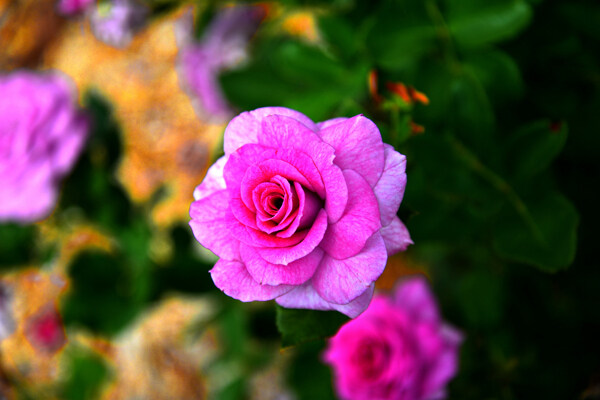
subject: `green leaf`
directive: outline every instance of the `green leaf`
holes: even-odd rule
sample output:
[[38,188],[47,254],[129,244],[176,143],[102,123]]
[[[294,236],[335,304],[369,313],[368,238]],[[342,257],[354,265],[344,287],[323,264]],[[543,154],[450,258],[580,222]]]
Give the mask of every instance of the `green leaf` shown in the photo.
[[536,266],[547,272],[555,272],[569,266],[574,259],[576,248],[576,231],[579,219],[578,214],[573,205],[564,197],[557,193],[550,193],[540,197],[534,202],[525,203],[531,218],[526,219],[511,208],[507,208],[500,214],[493,231],[493,246],[498,255],[508,260],[526,263]]
[[332,15],[318,17],[318,29],[330,49],[342,58],[348,59],[358,51],[359,45],[356,35],[356,31],[347,21],[340,17]]
[[98,398],[103,383],[108,377],[108,369],[102,359],[93,353],[81,350],[77,350],[70,356],[69,369],[71,373],[67,381],[64,385],[62,398],[66,400],[90,400]]
[[553,123],[547,120],[542,120],[527,125],[514,134],[507,146],[507,154],[511,154],[511,162],[512,172],[516,179],[523,181],[536,175],[549,167],[551,163],[563,148],[566,141],[568,129],[566,123]]
[[32,261],[36,230],[34,225],[4,224],[0,223],[0,269],[7,267],[22,266]]
[[68,272],[71,279],[71,288],[62,305],[62,314],[66,325],[83,325],[93,332],[108,335],[116,334],[128,324],[140,309],[139,301],[136,297],[137,282],[123,257],[118,255],[111,255],[96,251],[86,251],[79,255],[70,266]]
[[316,120],[321,120],[331,117],[338,108],[349,100],[364,97],[367,91],[366,77],[368,68],[366,64],[360,63],[348,67],[331,58],[318,48],[294,41],[271,40],[265,41],[251,64],[239,70],[224,73],[221,77],[222,87],[228,99],[243,109],[252,109],[260,107],[278,105],[293,108]]
[[503,52],[496,50],[486,50],[479,52],[471,52],[466,55],[463,60],[463,67],[480,81],[491,101],[497,104],[504,104],[516,100],[523,93],[523,82],[519,68],[513,59]]
[[447,123],[454,131],[456,135],[470,145],[475,147],[479,154],[490,149],[491,145],[490,141],[493,130],[495,118],[493,109],[489,99],[480,81],[473,74],[465,73],[455,78],[450,84],[451,101],[447,110]]
[[532,14],[531,6],[522,0],[501,0],[489,1],[467,0],[450,0],[448,4],[448,24],[453,37],[460,47],[467,48],[478,47],[511,38],[528,25]]
[[[501,321],[503,316],[505,295],[503,277],[502,275],[495,274],[488,268],[477,270],[466,274],[456,282],[455,295],[459,303],[461,310],[470,326],[480,328],[488,329],[496,327]],[[477,298],[477,302],[472,300]]]
[[277,326],[282,336],[282,347],[286,347],[296,345],[305,342],[324,338],[332,336],[337,332],[341,325],[348,321],[348,317],[338,312],[332,311],[324,311],[293,309],[289,309],[277,306]]
[[416,1],[414,2],[397,2],[393,4],[385,3],[375,15],[372,21],[373,26],[367,38],[367,47],[371,52],[374,59],[381,67],[392,70],[406,67],[434,49],[436,44],[436,30],[426,11],[424,2]]
[[319,360],[324,350],[325,341],[312,341],[314,342],[305,343],[295,347],[291,364],[286,370],[287,378],[287,382],[290,388],[294,390],[297,400],[313,400],[317,399],[321,400],[336,399],[336,397],[332,386],[333,380],[331,368]]

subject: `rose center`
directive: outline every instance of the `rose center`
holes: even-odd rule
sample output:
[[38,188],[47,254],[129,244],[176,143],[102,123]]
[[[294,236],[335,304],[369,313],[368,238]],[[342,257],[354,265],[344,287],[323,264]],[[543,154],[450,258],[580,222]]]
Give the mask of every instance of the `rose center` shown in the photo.
[[280,209],[283,203],[283,198],[281,197],[277,197],[272,200],[272,204],[275,209],[278,210]]

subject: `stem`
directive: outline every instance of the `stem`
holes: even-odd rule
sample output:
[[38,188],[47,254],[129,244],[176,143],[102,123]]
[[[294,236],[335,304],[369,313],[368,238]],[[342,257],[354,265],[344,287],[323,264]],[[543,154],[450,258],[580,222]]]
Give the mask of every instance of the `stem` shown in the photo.
[[425,4],[427,12],[435,27],[436,28],[438,37],[442,43],[446,59],[450,65],[457,74],[461,72],[462,68],[452,40],[452,35],[443,15],[438,6],[435,0],[427,0]]

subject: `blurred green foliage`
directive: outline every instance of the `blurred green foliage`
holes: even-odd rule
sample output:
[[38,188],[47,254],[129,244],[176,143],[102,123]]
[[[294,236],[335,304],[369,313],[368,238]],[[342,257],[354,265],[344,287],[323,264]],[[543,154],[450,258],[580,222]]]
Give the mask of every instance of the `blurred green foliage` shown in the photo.
[[[591,191],[600,175],[597,152],[600,147],[600,4],[591,0],[562,1],[556,0],[393,0],[365,1],[282,0],[285,10],[308,10],[316,15],[320,40],[315,44],[281,32],[274,21],[267,20],[254,39],[249,63],[220,77],[229,100],[242,111],[264,106],[287,106],[305,113],[316,121],[362,113],[376,122],[385,140],[407,156],[408,186],[399,214],[406,223],[415,243],[407,255],[427,268],[445,318],[465,332],[460,372],[449,388],[449,399],[592,399],[593,377],[600,373],[600,273],[596,259],[597,202]],[[64,186],[55,222],[64,225],[74,216],[98,226],[116,239],[115,253],[87,252],[76,258],[67,270],[73,286],[60,307],[67,327],[79,326],[108,337],[118,334],[144,309],[172,292],[214,295],[222,306],[215,318],[225,350],[213,368],[232,372],[217,394],[222,399],[245,399],[249,375],[266,365],[278,345],[297,345],[286,378],[300,399],[333,399],[330,370],[319,359],[325,341],[346,319],[339,314],[247,305],[229,299],[214,288],[208,273],[210,265],[196,256],[189,228],[182,224],[165,233],[173,247],[172,258],[160,262],[150,256],[154,231],[147,216],[154,203],[134,206],[114,176],[122,151],[119,127],[112,115],[110,100],[89,92],[84,102],[96,121],[92,140]],[[53,250],[40,248],[35,227],[0,225],[0,266],[3,270],[46,260]],[[64,387],[65,399],[92,398],[99,383],[108,376],[107,368],[87,354],[75,354],[72,362],[76,371]],[[387,82],[404,82],[429,96],[429,105],[407,105],[385,88]],[[382,103],[375,102],[367,84],[370,70],[377,72]],[[179,1],[151,1],[159,18]],[[426,127],[424,134],[411,133],[410,120]],[[210,14],[214,2],[203,8]]]

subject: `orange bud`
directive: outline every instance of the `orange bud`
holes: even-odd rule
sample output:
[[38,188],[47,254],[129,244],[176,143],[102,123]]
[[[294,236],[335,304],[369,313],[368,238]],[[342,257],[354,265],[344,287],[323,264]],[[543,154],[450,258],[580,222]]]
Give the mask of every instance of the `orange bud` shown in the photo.
[[411,120],[410,125],[411,133],[415,135],[417,134],[421,134],[425,132],[425,130],[424,126],[417,124],[412,121]]
[[423,93],[418,91],[412,87],[409,88],[410,96],[415,102],[419,102],[425,105],[429,105],[429,100],[427,96]]
[[412,100],[409,94],[409,92],[407,88],[403,83],[399,82],[395,83],[396,82],[387,82],[386,86],[390,92],[392,92],[396,94],[402,98],[406,103],[411,104]]
[[379,95],[378,90],[378,78],[377,71],[375,70],[371,70],[368,75],[368,83],[369,91],[376,103],[380,103],[382,101],[382,97]]

